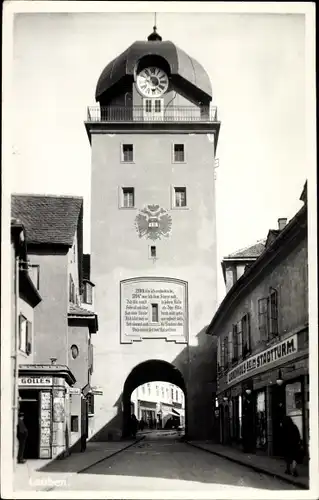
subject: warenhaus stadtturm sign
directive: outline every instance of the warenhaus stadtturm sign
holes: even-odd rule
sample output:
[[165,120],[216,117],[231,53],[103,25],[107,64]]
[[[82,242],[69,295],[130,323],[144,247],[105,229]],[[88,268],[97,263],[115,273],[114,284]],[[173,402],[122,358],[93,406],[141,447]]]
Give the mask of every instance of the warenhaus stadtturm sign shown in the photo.
[[271,369],[271,365],[297,352],[298,348],[298,336],[296,334],[281,342],[257,354],[250,357],[228,372],[227,377],[227,385],[233,384],[249,376],[251,376],[260,371],[264,371],[266,367]]

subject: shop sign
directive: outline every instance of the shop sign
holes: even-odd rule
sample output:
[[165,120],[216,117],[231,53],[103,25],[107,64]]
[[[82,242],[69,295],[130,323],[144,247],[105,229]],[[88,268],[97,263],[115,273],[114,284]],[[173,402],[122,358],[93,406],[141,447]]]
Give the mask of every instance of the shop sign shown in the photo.
[[19,377],[19,386],[29,386],[33,385],[42,386],[51,386],[52,384],[52,377],[32,377],[29,376],[25,377]]
[[296,334],[280,342],[262,352],[250,357],[228,372],[227,377],[227,384],[231,384],[234,382],[252,375],[260,371],[265,367],[269,367],[276,362],[285,358],[298,351],[298,335]]

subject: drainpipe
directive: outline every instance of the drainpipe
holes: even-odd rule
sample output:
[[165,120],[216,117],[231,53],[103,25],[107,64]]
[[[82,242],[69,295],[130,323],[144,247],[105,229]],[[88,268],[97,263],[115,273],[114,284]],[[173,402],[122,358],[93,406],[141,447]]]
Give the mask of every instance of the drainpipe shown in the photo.
[[[20,261],[19,254],[15,256],[15,327],[14,350],[13,358],[14,368],[14,389],[13,408],[13,449],[14,469],[16,465],[17,445],[16,434],[18,406],[18,349],[19,327],[19,259]],[[20,235],[19,237],[19,244],[20,242]]]

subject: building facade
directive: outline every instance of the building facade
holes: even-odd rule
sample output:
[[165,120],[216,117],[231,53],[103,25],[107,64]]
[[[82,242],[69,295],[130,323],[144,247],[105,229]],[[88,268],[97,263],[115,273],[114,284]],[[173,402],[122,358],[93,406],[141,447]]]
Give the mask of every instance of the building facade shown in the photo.
[[[26,271],[33,286],[42,299],[34,311],[32,326],[32,348],[25,351],[20,347],[18,354],[19,370],[19,408],[25,412],[25,420],[29,433],[26,450],[26,458],[53,458],[70,452],[85,449],[86,438],[88,434],[88,395],[91,391],[90,386],[90,379],[92,368],[91,334],[97,332],[97,318],[94,312],[81,308],[83,265],[82,234],[83,202],[81,198],[37,195],[13,195],[12,200],[12,214],[23,222],[26,231],[28,253],[24,263]],[[24,303],[20,313],[20,336],[28,338],[30,320],[26,314],[30,312]]]
[[284,415],[291,416],[298,428],[306,451],[308,446],[309,436],[308,303],[307,248],[307,204],[304,197],[304,205],[288,224],[282,224],[278,230],[270,231],[266,240],[265,249],[230,289],[209,326],[209,332],[218,337],[218,371],[216,412],[219,416],[219,426],[217,439],[223,444],[242,445],[245,451],[254,452],[258,451],[273,455],[282,455],[281,425]]
[[[125,433],[128,428],[131,392],[139,385],[159,379],[154,377],[158,366],[167,367],[166,374],[162,372],[163,381],[175,383],[168,373],[176,374],[187,390],[187,429],[194,436],[207,430],[211,424],[207,409],[211,405],[215,374],[210,362],[215,343],[203,332],[217,306],[216,231],[214,165],[220,125],[212,99],[211,83],[204,68],[170,41],[163,41],[155,30],[146,41],[137,41],[107,65],[98,81],[96,91],[97,106],[89,108],[85,125],[92,148],[91,263],[92,277],[97,289],[95,300],[101,331],[96,346],[99,353],[93,376],[94,384],[102,388],[103,395],[95,400],[97,440],[107,439],[109,431]],[[153,370],[143,375],[145,379],[132,382],[132,376],[144,362],[149,366],[153,362]],[[193,415],[201,415],[203,425],[199,428]],[[205,374],[197,367],[204,364],[208,368]]]
[[141,385],[134,390],[131,397],[132,407],[132,411],[136,416],[139,421],[143,420],[146,426],[150,428],[163,429],[167,427],[169,421],[173,421],[178,426],[184,427],[185,423],[185,397],[183,391],[178,387],[166,382],[156,381]]
[[32,362],[34,345],[33,338],[34,310],[41,300],[41,297],[30,277],[27,262],[27,250],[25,229],[22,223],[17,219],[11,219],[11,267],[12,283],[11,312],[12,316],[11,353],[12,387],[13,443],[13,458],[16,458],[17,444],[16,433],[16,429],[18,418],[18,375],[19,365],[24,362]]

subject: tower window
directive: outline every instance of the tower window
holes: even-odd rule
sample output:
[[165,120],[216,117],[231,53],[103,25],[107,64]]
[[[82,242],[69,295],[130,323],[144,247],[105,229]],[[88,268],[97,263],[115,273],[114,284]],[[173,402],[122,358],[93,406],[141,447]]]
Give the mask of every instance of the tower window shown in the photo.
[[175,187],[174,189],[174,193],[175,199],[174,197],[175,207],[186,207],[186,188],[184,187]]
[[161,107],[162,101],[157,99],[155,101],[155,111],[156,113],[160,113],[161,111]]
[[150,249],[150,257],[152,258],[156,258],[156,246],[151,246]]
[[147,113],[151,113],[152,111],[152,100],[150,99],[146,99],[145,102],[145,110]]
[[135,199],[134,192],[134,188],[128,187],[126,188],[122,188],[123,200],[123,204],[121,205],[125,208],[130,208],[134,207],[134,197]]
[[125,162],[133,162],[133,144],[122,144],[122,161]]
[[158,304],[151,304],[151,313],[152,323],[158,323],[159,321],[159,317]]
[[184,144],[174,144],[174,162],[184,162],[185,160],[185,151]]

